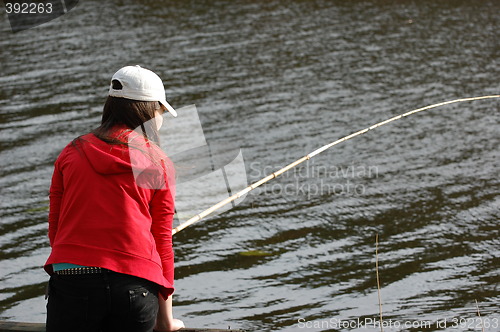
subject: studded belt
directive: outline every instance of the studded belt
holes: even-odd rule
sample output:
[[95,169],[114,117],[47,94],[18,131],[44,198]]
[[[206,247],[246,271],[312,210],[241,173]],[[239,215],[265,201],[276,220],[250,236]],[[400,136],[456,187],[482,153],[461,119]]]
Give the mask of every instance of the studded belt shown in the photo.
[[106,271],[108,270],[98,267],[81,267],[77,268],[72,268],[56,271],[55,272],[56,274],[61,275],[75,275],[94,274],[99,274],[104,272],[102,271]]

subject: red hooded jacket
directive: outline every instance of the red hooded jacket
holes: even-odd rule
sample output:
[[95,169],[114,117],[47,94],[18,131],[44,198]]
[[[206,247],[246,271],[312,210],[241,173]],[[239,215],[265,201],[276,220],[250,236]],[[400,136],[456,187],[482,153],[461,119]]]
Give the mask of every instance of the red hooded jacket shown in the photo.
[[50,189],[49,236],[52,251],[44,267],[49,274],[53,274],[52,263],[70,263],[79,265],[100,267],[150,280],[162,286],[161,293],[165,298],[173,292],[174,262],[172,243],[172,227],[175,193],[173,164],[159,148],[134,132],[124,127],[117,127],[114,131],[114,137],[127,142],[128,146],[105,143],[92,134],[88,134],[67,145],[56,161]]

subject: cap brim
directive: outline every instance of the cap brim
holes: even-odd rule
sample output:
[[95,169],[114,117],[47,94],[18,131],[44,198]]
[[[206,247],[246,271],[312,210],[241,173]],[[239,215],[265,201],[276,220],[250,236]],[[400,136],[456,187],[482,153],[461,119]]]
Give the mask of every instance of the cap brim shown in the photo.
[[172,114],[173,117],[177,117],[177,113],[175,109],[165,100],[160,101],[161,104],[166,107],[166,108],[170,114]]

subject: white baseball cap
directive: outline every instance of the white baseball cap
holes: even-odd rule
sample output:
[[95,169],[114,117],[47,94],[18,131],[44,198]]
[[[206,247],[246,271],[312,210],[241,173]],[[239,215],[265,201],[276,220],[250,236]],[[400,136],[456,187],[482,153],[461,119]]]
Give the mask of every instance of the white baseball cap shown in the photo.
[[109,91],[109,96],[118,97],[135,100],[146,101],[159,101],[174,117],[178,116],[175,110],[166,100],[166,93],[161,78],[153,72],[137,65],[135,66],[127,66],[120,69],[113,76],[111,81],[116,80],[120,82],[123,88],[114,90],[112,82]]

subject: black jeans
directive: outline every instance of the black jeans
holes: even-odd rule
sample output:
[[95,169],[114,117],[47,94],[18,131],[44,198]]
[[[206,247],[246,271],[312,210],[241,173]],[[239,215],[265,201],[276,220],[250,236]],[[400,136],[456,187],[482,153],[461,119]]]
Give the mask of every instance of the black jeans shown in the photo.
[[141,278],[123,274],[106,271],[101,274],[73,275],[53,275],[49,282],[49,296],[47,306],[47,313],[46,332],[53,332],[66,331],[79,332],[152,332],[158,311],[158,297],[159,285]]

